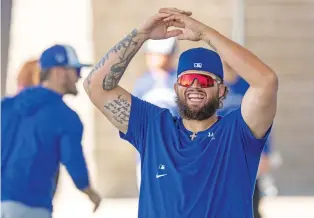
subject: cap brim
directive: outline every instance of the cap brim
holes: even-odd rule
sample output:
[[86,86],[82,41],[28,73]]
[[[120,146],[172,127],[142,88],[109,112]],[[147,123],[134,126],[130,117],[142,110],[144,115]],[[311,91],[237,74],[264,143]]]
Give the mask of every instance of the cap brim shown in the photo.
[[179,75],[179,76],[187,74],[199,74],[203,75],[218,76],[210,72],[197,70],[193,70],[193,72],[189,71],[184,72]]
[[68,67],[79,68],[87,67],[91,67],[94,65],[90,64],[86,64],[78,63],[80,64],[72,65],[68,65]]
[[80,68],[85,67],[92,67],[94,65],[90,64],[79,64]]

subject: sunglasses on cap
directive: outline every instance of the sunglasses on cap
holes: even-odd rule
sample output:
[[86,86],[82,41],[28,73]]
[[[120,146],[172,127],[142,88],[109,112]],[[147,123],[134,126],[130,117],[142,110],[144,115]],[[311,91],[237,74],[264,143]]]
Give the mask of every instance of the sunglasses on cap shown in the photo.
[[193,83],[196,78],[202,88],[206,88],[213,87],[215,83],[215,80],[218,84],[222,83],[222,80],[218,77],[213,77],[215,76],[200,74],[195,73],[191,74],[184,74],[179,77],[177,81],[178,85],[185,87],[190,87]]

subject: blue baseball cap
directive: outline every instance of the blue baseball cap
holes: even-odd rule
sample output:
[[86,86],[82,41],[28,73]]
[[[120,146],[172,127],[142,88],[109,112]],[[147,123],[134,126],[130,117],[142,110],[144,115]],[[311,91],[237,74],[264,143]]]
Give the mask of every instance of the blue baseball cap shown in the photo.
[[210,73],[215,75],[223,79],[224,74],[223,73],[223,67],[221,59],[219,55],[215,52],[211,50],[203,48],[199,47],[201,48],[194,48],[187,50],[180,55],[179,60],[177,72],[177,76],[179,77],[180,75],[186,71],[191,70],[201,71],[204,73]]
[[57,44],[45,50],[42,54],[39,61],[41,69],[44,70],[55,67],[64,67],[75,68],[79,70],[83,67],[88,67],[93,65],[89,64],[84,64],[80,63],[74,48],[68,45],[63,45]]

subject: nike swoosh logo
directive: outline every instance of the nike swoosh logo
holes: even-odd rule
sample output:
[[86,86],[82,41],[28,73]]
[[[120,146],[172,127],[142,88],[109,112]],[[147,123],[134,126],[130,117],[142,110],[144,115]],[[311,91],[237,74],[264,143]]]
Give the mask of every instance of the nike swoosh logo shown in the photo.
[[159,174],[161,175],[156,174],[156,178],[158,178],[168,175],[166,174]]

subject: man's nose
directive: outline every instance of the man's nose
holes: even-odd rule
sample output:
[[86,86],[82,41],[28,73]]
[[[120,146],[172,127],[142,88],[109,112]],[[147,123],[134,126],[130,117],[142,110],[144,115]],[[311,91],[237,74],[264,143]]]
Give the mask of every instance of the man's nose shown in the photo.
[[194,79],[194,80],[191,86],[189,87],[196,88],[201,88],[201,86],[198,80],[199,79]]

